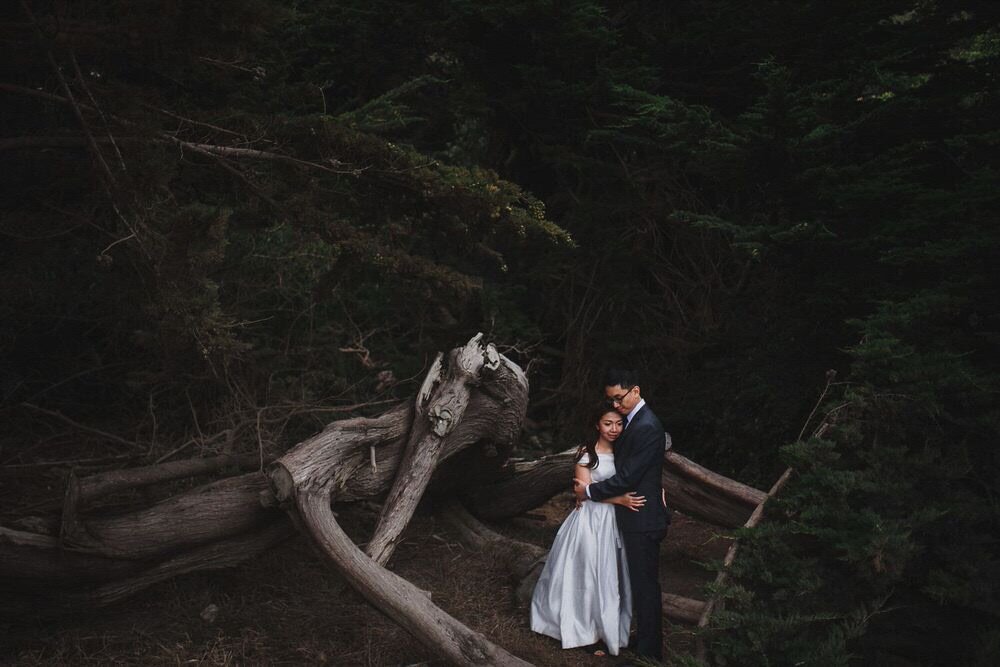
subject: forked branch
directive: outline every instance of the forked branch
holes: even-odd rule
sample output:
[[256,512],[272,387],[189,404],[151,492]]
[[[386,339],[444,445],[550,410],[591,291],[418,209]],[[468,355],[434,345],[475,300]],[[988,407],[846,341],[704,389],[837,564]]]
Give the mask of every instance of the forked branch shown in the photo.
[[[411,516],[439,461],[478,442],[491,441],[509,447],[519,432],[527,402],[527,382],[520,370],[489,346],[483,346],[481,333],[453,352],[446,372],[436,361],[411,410],[401,407],[375,420],[350,420],[338,423],[312,439],[305,441],[274,463],[269,471],[273,492],[345,578],[367,600],[396,621],[436,654],[458,665],[528,665],[438,608],[419,589],[382,567]],[[344,499],[364,475],[376,476],[376,491],[395,472],[394,481],[368,555],[361,551],[340,528],[331,509],[331,501]],[[369,451],[382,451],[375,465],[367,466]]]

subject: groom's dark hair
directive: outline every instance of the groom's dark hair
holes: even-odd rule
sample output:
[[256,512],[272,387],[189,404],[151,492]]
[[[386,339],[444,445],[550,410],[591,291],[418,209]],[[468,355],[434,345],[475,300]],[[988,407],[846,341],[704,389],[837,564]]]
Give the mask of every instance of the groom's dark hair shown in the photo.
[[621,386],[624,389],[629,389],[639,384],[639,376],[637,372],[631,369],[617,368],[609,368],[605,374],[603,387]]

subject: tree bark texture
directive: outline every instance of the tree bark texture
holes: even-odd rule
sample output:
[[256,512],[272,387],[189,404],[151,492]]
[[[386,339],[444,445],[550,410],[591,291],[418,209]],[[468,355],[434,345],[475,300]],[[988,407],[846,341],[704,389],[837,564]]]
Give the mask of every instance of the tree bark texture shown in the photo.
[[159,560],[130,560],[70,551],[60,548],[57,538],[0,528],[0,613],[9,617],[33,618],[107,605],[124,599],[157,583],[191,572],[232,567],[258,555],[294,534],[291,523],[279,515],[274,520],[241,534],[224,537]]
[[463,419],[474,385],[478,384],[481,372],[496,371],[502,361],[493,346],[481,346],[482,334],[478,334],[463,347],[452,351],[446,371],[442,370],[441,357],[436,358],[417,397],[410,434],[403,457],[374,534],[365,551],[378,563],[384,565],[388,560],[427,486],[436,467],[441,449],[446,438]]

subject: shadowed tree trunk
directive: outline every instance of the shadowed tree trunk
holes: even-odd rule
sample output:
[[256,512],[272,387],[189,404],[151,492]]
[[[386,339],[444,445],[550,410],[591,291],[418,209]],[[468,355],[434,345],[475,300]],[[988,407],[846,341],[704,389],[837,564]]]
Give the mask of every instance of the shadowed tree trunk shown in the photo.
[[[689,516],[717,526],[734,528],[742,525],[766,495],[764,492],[713,472],[666,448],[662,481],[669,506]],[[501,519],[519,515],[540,505],[558,493],[569,489],[576,448],[533,461],[511,462],[496,474],[496,480],[467,490],[463,493],[463,501],[472,512],[481,518],[489,520]]]

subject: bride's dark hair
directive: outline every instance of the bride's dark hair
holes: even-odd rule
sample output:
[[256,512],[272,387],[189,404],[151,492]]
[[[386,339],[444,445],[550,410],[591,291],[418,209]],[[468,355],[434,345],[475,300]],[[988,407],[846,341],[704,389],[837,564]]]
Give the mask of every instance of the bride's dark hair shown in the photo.
[[[596,468],[598,464],[598,459],[596,449],[597,438],[592,437],[587,439],[579,446],[574,459],[574,463],[579,463],[585,453],[588,455],[588,464],[585,466],[590,469]],[[609,412],[613,412],[617,415],[619,414],[612,403],[606,400],[601,401],[588,411],[588,417],[585,428],[590,429],[599,423],[602,417]]]

